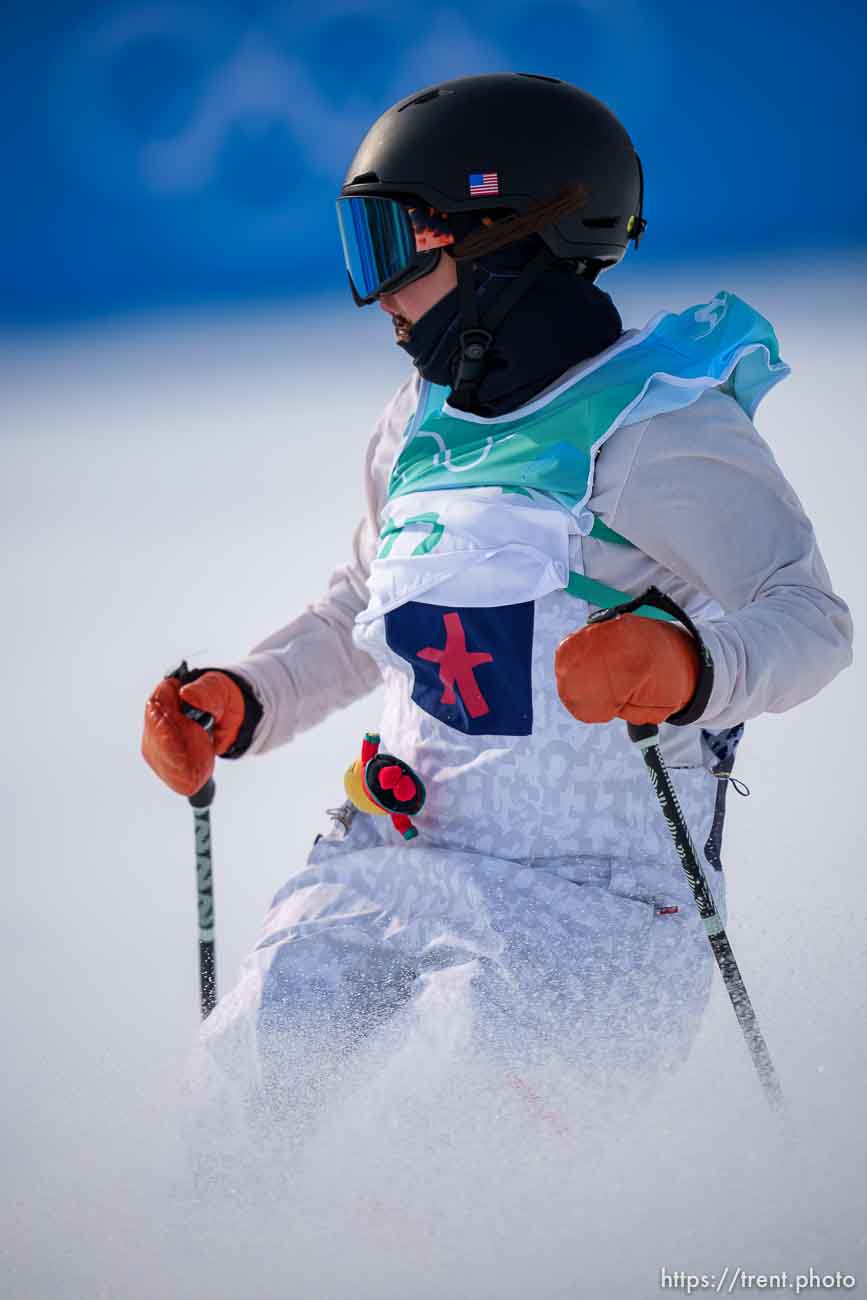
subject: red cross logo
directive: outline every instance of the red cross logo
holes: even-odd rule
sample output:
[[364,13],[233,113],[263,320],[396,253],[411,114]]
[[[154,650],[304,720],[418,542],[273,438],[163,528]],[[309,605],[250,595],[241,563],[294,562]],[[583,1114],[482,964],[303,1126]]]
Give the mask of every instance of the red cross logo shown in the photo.
[[441,703],[447,706],[456,703],[455,685],[459,690],[462,701],[471,718],[478,718],[491,711],[474,677],[474,669],[481,664],[493,662],[493,655],[483,652],[467,652],[465,632],[458,613],[450,612],[443,616],[446,633],[446,642],[443,649],[427,647],[416,652],[419,658],[439,664],[439,676],[444,688]]

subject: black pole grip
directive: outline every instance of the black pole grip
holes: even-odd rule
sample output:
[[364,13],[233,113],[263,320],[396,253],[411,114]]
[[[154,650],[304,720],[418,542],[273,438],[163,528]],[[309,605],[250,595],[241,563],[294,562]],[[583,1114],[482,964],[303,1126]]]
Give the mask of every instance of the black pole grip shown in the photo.
[[634,744],[643,740],[649,740],[658,734],[658,727],[652,724],[639,724],[627,723],[627,727],[629,738]]
[[209,778],[205,785],[201,787],[199,791],[188,797],[189,804],[195,809],[205,809],[210,807],[214,799],[216,791],[216,786],[213,778]]
[[[216,787],[213,778],[209,778],[207,782],[200,789],[188,798],[190,805],[195,809],[204,809],[210,807],[216,792]],[[208,733],[212,731],[214,723],[213,715],[181,702],[181,711],[189,718],[197,723]]]

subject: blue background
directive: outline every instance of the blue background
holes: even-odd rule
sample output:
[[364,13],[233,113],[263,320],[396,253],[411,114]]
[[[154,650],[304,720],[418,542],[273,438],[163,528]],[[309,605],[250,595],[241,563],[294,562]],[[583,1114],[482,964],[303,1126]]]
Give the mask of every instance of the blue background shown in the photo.
[[3,113],[0,312],[7,323],[40,322],[173,304],[287,297],[343,287],[344,275],[331,205],[344,171],[367,125],[397,97],[449,76],[511,68],[563,76],[601,96],[623,118],[645,163],[649,230],[639,255],[643,262],[757,252],[763,256],[800,249],[810,260],[839,259],[865,239],[864,84],[865,6],[732,2],[723,8],[685,1],[609,0],[604,4],[565,0],[414,3],[410,0],[323,0],[315,5],[168,0],[51,4],[6,0],[2,61]]

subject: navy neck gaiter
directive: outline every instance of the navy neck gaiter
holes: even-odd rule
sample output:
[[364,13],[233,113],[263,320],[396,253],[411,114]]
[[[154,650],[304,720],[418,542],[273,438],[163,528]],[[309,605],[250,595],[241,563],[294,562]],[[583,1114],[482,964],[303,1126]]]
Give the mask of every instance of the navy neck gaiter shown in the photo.
[[[528,402],[571,367],[597,354],[615,342],[622,332],[622,321],[610,297],[589,281],[581,279],[568,263],[555,263],[544,272],[499,325],[489,357],[489,368],[478,390],[476,414],[487,417],[505,414]],[[456,288],[413,324],[408,340],[398,344],[411,356],[422,377],[438,385],[452,386],[458,361],[459,296]],[[500,293],[538,250],[539,244],[534,237],[481,258],[476,263],[476,293],[481,319]]]

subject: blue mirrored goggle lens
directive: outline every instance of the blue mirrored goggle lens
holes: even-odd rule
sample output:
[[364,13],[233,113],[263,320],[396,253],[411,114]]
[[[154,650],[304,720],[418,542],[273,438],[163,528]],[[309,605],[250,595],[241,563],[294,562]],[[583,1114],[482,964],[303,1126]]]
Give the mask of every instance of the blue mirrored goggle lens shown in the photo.
[[416,258],[415,236],[411,222],[404,208],[393,199],[370,197],[349,197],[337,199],[337,218],[346,265],[354,288],[360,298],[369,299],[376,295],[385,284],[409,268]]

